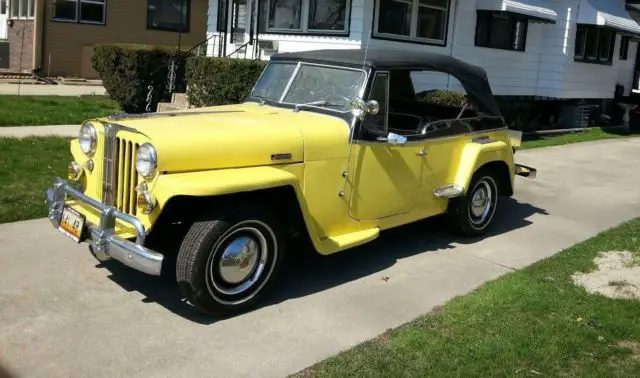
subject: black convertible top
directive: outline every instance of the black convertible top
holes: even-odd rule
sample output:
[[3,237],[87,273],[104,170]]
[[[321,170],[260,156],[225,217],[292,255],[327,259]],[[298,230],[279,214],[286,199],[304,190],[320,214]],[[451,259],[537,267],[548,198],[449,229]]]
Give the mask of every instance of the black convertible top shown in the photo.
[[374,69],[405,70],[426,70],[442,72],[453,76],[458,79],[474,102],[479,106],[481,111],[490,115],[500,116],[500,112],[492,92],[485,70],[480,67],[472,65],[450,56],[436,53],[401,50],[361,49],[324,49],[298,52],[278,53],[271,56],[270,61],[299,60],[316,63],[337,64],[344,64],[352,66],[369,67]]

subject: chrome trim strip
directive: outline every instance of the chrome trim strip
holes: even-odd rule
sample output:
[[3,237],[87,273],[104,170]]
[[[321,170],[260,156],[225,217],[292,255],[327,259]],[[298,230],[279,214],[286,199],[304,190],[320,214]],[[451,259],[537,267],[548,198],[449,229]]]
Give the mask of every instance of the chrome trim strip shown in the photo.
[[[500,131],[509,129],[505,126],[500,128],[485,130],[478,131],[470,133],[467,133],[456,135],[436,138],[422,137],[422,139],[412,141],[408,141],[405,145],[418,144],[422,144],[429,141],[438,141],[451,139],[463,137],[467,137],[479,134]],[[355,140],[354,138],[353,144],[358,144],[365,145],[372,144],[370,145],[384,144],[388,144],[383,141],[373,141]]]
[[[132,268],[151,275],[160,275],[163,261],[163,255],[144,247],[146,232],[143,224],[136,218],[118,211],[113,206],[108,206],[83,194],[71,186],[64,180],[57,178],[52,188],[48,189],[46,193],[46,199],[49,206],[49,219],[53,226],[57,228],[67,194],[86,204],[87,204],[101,212],[99,225],[87,224],[90,235],[90,248],[98,260],[104,261],[113,258]],[[119,219],[133,226],[136,230],[136,243],[115,236],[116,219]]]
[[172,117],[186,115],[216,114],[221,113],[241,113],[244,111],[234,110],[227,110],[221,111],[212,110],[208,111],[190,111],[166,112],[144,113],[124,113],[114,114],[107,117],[108,121],[118,121],[126,119],[140,119],[151,118],[168,117]]

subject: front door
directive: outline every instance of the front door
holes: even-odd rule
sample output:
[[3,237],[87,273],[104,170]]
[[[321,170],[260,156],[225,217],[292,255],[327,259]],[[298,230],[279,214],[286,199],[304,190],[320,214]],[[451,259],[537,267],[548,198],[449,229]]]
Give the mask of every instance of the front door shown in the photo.
[[374,220],[409,212],[414,208],[420,181],[422,161],[419,154],[422,148],[421,144],[411,144],[394,146],[383,142],[359,143],[354,145],[353,156],[355,166],[353,170],[353,190],[350,202],[350,211],[351,217],[357,220]]
[[227,15],[226,42],[227,43],[225,55],[233,57],[248,58],[250,59],[254,58],[257,35],[257,16],[259,0],[230,0],[228,3]]
[[[352,145],[352,165],[351,173],[352,191],[350,201],[350,216],[357,220],[375,220],[409,212],[414,208],[420,181],[422,165],[422,153],[423,143],[416,143],[410,142],[403,145],[392,145],[383,139],[378,141],[358,141]],[[377,115],[368,115],[363,126],[367,129],[377,131],[384,136],[388,129],[388,108],[389,72],[377,72],[371,92],[370,98],[379,102],[380,109]]]
[[8,26],[7,24],[8,20],[8,1],[10,0],[0,0],[0,42],[7,39],[8,37]]

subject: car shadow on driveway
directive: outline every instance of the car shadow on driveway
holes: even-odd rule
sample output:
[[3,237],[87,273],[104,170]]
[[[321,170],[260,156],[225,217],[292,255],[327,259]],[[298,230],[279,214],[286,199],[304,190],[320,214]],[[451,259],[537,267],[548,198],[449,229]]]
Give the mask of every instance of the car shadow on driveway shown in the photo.
[[[311,295],[354,280],[380,272],[394,265],[398,260],[416,255],[455,248],[455,244],[467,244],[525,227],[532,223],[528,218],[535,214],[549,215],[546,211],[526,203],[520,203],[511,198],[505,198],[496,216],[492,231],[483,238],[465,238],[456,236],[449,232],[442,217],[435,217],[383,232],[378,239],[365,245],[332,255],[322,256],[305,247],[293,245],[289,251],[289,257],[278,283],[259,307],[274,305],[287,300]],[[146,296],[143,302],[159,304],[170,311],[190,321],[202,324],[211,324],[221,320],[207,315],[192,307],[182,298],[175,282],[175,274],[169,274],[165,277],[149,276],[126,267],[118,262],[110,261],[97,265],[107,269],[112,273],[109,278],[127,291],[137,291]],[[166,260],[166,264],[175,265],[175,260]],[[170,266],[168,271],[174,271],[174,266]]]

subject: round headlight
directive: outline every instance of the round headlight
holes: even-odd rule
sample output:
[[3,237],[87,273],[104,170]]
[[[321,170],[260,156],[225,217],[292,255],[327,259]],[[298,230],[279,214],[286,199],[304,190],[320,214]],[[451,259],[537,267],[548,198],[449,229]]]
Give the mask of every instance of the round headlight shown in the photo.
[[155,149],[150,143],[146,143],[139,147],[136,156],[136,169],[139,174],[146,178],[150,177],[154,175],[157,167],[157,154]]
[[89,156],[93,155],[95,153],[97,142],[97,132],[94,126],[90,123],[86,123],[80,128],[79,137],[79,142],[82,152]]

